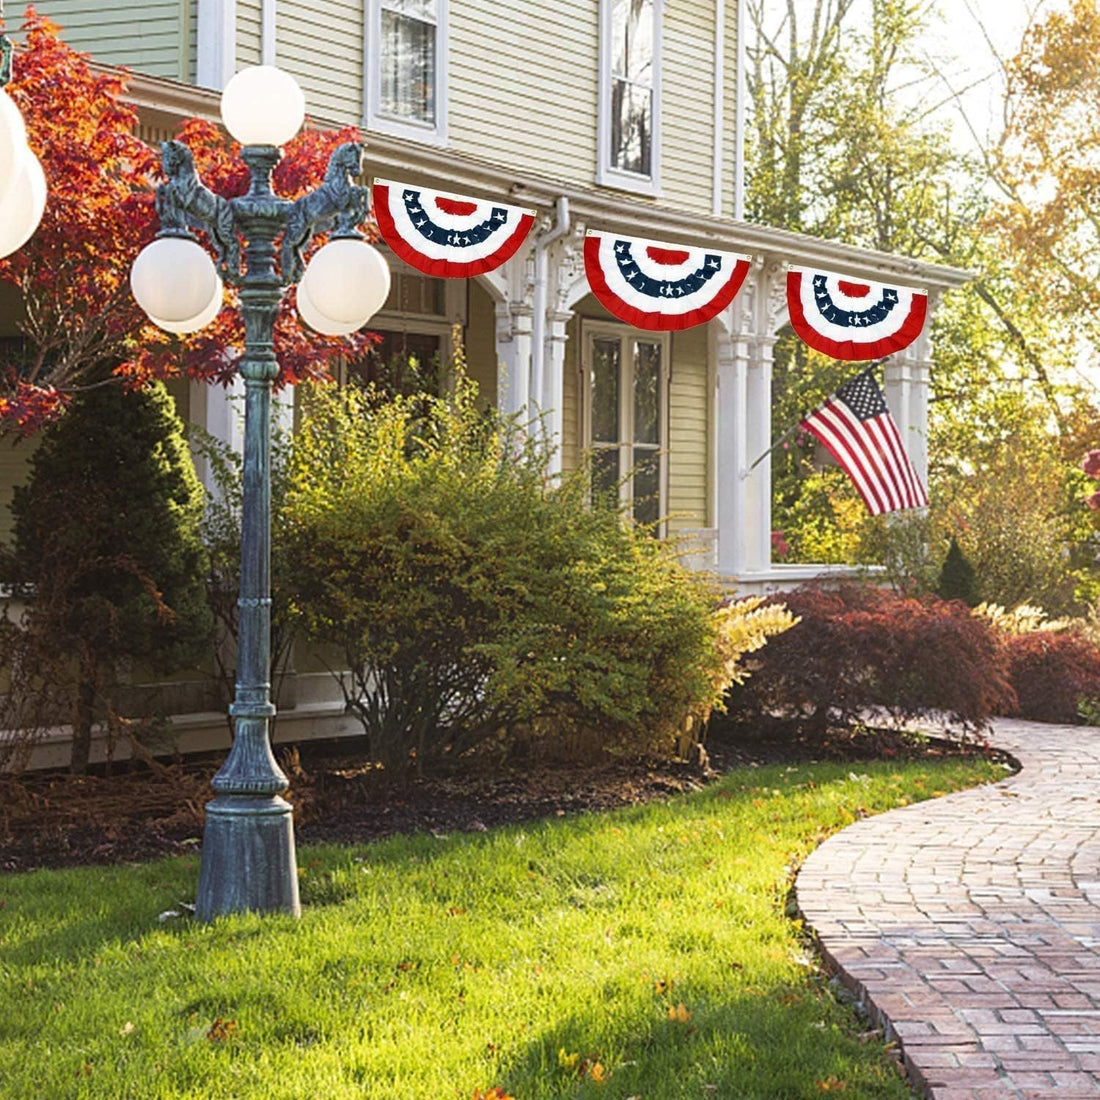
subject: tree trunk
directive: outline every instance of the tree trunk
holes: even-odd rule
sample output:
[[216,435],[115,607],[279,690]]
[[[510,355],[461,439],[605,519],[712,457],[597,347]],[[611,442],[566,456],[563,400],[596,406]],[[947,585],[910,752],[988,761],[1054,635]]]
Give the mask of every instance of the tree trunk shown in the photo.
[[87,770],[89,761],[96,692],[96,679],[94,669],[90,670],[84,667],[81,672],[81,677],[78,685],[73,715],[70,773],[82,776]]

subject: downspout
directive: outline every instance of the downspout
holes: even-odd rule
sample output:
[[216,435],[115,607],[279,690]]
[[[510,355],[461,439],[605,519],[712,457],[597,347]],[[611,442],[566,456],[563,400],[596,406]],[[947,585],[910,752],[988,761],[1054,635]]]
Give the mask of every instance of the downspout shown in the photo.
[[[544,393],[549,271],[549,247],[571,231],[569,201],[566,196],[559,196],[556,201],[556,213],[554,226],[537,238],[535,243],[531,363],[529,394],[529,416],[533,422],[538,420],[547,406],[547,396],[555,403],[548,407],[557,410],[559,423],[561,396],[559,383],[557,394]],[[560,440],[551,440],[554,448],[560,447]]]
[[736,35],[736,76],[735,125],[734,192],[733,214],[735,219],[743,221],[745,213],[745,130],[747,107],[746,28],[745,24],[746,12],[746,0],[737,0]]
[[716,0],[714,41],[713,92],[713,152],[712,175],[712,215],[719,218],[723,212],[724,108],[725,60],[725,31],[726,9],[725,0]]

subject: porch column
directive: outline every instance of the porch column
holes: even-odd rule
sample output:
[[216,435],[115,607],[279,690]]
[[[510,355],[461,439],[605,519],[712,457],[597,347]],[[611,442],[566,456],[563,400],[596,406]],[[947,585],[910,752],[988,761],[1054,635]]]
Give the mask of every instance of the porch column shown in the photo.
[[750,473],[749,466],[771,446],[773,349],[784,299],[778,291],[782,269],[774,263],[757,263],[731,309],[732,337],[719,329],[717,341],[717,389],[716,492],[718,541],[717,564],[720,575],[734,578],[768,569],[771,563],[771,464],[767,458]]
[[529,302],[510,300],[495,302],[496,316],[496,349],[498,366],[497,387],[497,407],[500,414],[506,417],[519,415],[519,424],[526,428],[528,417],[529,379],[532,335],[532,311]]
[[562,463],[564,384],[564,369],[567,339],[567,326],[572,317],[572,311],[556,310],[548,314],[546,328],[546,342],[543,391],[541,406],[544,411],[545,425],[550,449],[547,474],[554,476],[561,473]]
[[922,483],[927,484],[928,458],[927,433],[930,376],[932,362],[931,319],[939,302],[939,295],[934,292],[929,295],[928,321],[922,333],[914,343],[888,360],[885,367],[885,397],[910,459]]

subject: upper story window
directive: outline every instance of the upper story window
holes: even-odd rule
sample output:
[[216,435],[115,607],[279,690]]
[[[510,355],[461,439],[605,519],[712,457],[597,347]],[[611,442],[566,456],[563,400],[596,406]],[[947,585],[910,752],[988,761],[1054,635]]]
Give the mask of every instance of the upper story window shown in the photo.
[[660,129],[660,40],[662,0],[600,0],[600,78],[597,183],[653,195],[659,193]]
[[442,144],[446,141],[447,0],[367,0],[365,114],[366,127],[400,136]]

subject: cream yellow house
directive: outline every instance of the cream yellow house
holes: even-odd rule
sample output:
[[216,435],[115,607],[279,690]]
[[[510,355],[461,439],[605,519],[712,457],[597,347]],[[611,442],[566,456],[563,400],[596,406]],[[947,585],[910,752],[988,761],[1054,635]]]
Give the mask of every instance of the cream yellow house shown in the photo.
[[[218,91],[240,66],[275,62],[299,79],[316,125],[360,125],[367,140],[367,174],[535,208],[539,220],[523,248],[501,268],[469,281],[427,279],[392,257],[393,293],[370,327],[383,333],[389,348],[446,357],[451,325],[462,326],[471,371],[486,398],[505,412],[542,416],[555,440],[555,462],[569,469],[591,448],[597,473],[621,482],[626,505],[692,544],[694,559],[747,592],[782,587],[823,573],[827,567],[772,563],[770,463],[748,467],[771,444],[772,347],[787,318],[785,284],[788,265],[826,269],[856,279],[925,288],[933,311],[941,293],[966,281],[968,273],[744,222],[741,211],[743,83],[738,19],[743,0],[167,0],[39,0],[38,9],[62,25],[65,38],[106,66],[128,66],[146,140],[166,139],[185,116],[218,117]],[[752,269],[740,294],[722,314],[704,326],[669,334],[633,330],[612,318],[588,291],[581,251],[589,227],[686,246],[706,246],[751,255]],[[926,334],[887,365],[886,396],[920,476],[928,469],[925,433],[932,348]],[[179,397],[184,413],[224,438],[234,438],[236,415],[220,390],[195,386]]]

